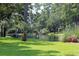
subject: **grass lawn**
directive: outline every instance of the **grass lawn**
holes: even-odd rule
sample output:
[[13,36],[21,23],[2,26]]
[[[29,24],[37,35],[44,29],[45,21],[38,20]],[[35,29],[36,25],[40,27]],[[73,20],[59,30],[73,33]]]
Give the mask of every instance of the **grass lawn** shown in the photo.
[[71,43],[57,42],[42,41],[36,40],[31,40],[29,39],[28,41],[24,42],[20,40],[12,38],[0,38],[0,56],[64,56],[64,55],[69,56],[73,56],[77,55],[75,56],[79,55],[79,43]]

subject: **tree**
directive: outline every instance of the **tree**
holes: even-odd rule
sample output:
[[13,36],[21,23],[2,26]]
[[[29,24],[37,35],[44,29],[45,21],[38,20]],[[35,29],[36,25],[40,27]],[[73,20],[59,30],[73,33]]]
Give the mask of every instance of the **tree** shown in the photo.
[[[5,37],[6,36],[6,31],[5,28],[7,29],[13,27],[15,25],[19,24],[18,21],[22,21],[23,20],[23,17],[21,17],[23,13],[23,4],[0,4],[0,21],[2,25],[1,25],[1,31],[3,34],[0,35]],[[15,16],[15,14],[19,14]],[[17,18],[16,19],[14,19],[17,16]],[[6,23],[6,27],[5,27],[5,23]],[[4,22],[6,22],[4,23]],[[13,14],[14,14],[14,15]],[[18,16],[19,16],[19,17]],[[18,20],[19,19],[19,20]],[[15,24],[14,24],[15,23]],[[5,34],[4,34],[5,33]]]
[[[29,21],[29,13],[30,3],[26,3],[25,6],[24,10],[25,8],[24,13],[24,20],[28,25]],[[24,33],[22,40],[25,41],[28,39],[25,37],[27,37],[26,34],[27,36],[26,30],[27,30],[25,26],[24,29],[23,33]]]
[[[6,36],[6,32],[7,26],[4,26],[7,24],[5,24],[8,19],[10,19],[11,14],[13,10],[12,11],[13,7],[13,6],[9,4],[0,4],[0,17],[1,21],[0,19],[1,23],[1,36],[5,37]],[[6,6],[7,6],[7,7],[6,8]],[[8,13],[8,11],[9,11],[9,12]]]

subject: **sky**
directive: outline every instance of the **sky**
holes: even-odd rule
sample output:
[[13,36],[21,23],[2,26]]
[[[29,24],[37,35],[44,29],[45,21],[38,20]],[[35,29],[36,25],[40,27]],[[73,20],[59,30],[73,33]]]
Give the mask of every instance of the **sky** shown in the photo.
[[[40,11],[44,9],[43,5],[42,7],[41,5],[40,10],[38,10],[38,13],[41,13],[43,11]],[[32,11],[35,15],[36,13],[36,8],[34,6]],[[35,5],[35,3],[32,3],[32,5]]]

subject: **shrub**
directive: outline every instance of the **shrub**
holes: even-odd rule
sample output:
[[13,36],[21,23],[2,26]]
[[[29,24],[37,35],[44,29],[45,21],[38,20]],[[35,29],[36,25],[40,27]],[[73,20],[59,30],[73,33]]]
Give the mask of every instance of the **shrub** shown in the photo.
[[58,41],[58,36],[54,33],[50,33],[48,34],[49,38],[49,41]]
[[63,40],[63,41],[68,42],[72,42],[70,41],[77,42],[78,42],[79,36],[79,28],[78,27],[74,28],[74,27],[67,30],[68,31],[63,31],[63,33],[65,36]]
[[70,36],[69,36],[67,40],[69,42],[78,42],[77,37],[74,35]]
[[58,37],[58,41],[62,42],[64,38],[64,34],[59,33],[55,35]]

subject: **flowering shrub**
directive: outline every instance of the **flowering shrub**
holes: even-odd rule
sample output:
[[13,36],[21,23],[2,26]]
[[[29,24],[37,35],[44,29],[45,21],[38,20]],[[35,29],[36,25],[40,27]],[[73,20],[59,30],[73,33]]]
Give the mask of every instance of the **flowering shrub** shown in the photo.
[[71,37],[70,35],[67,39],[68,42],[78,42],[77,37],[73,35]]

